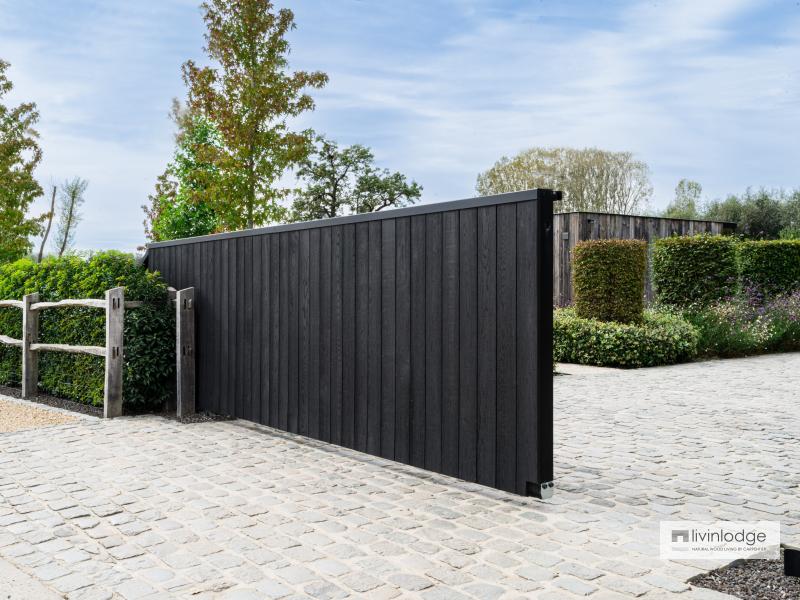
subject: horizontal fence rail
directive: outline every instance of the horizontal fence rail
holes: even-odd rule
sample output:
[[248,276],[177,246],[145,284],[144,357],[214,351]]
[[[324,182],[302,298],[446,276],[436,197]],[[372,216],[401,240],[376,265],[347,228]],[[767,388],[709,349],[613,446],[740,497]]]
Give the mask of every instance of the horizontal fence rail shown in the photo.
[[0,335],[0,343],[11,346],[22,347],[23,341],[19,339],[12,338],[4,335]]
[[195,287],[196,408],[242,418],[400,462],[520,494],[548,495],[552,478],[552,205],[558,193],[541,190],[416,207],[149,245],[145,261],[175,288]]
[[[123,392],[122,387],[124,312],[126,308],[138,308],[144,304],[139,301],[124,301],[124,288],[114,288],[106,292],[105,299],[68,299],[52,302],[40,302],[38,293],[26,295],[22,301],[14,300],[0,300],[0,308],[17,308],[23,310],[23,323],[22,340],[0,334],[0,343],[22,348],[22,396],[27,399],[34,398],[38,393],[38,358],[40,352],[58,352],[91,355],[105,358],[104,416],[110,418],[122,415]],[[77,307],[101,309],[106,313],[106,347],[72,345],[39,342],[39,312],[48,309]]]

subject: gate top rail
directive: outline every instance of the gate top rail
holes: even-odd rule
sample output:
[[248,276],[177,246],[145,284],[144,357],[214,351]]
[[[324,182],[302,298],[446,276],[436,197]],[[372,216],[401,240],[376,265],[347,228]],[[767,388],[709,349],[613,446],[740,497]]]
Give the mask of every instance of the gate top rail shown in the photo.
[[235,238],[257,236],[289,231],[333,227],[346,224],[367,222],[429,214],[514,203],[532,200],[544,200],[557,201],[562,199],[562,192],[548,189],[532,189],[495,195],[444,202],[425,203],[382,211],[354,214],[301,222],[280,224],[264,227],[156,242],[148,243],[142,260],[144,264],[148,264],[150,249],[160,248]]
[[0,308],[4,308],[11,307],[23,309],[23,302],[16,300],[0,300]]

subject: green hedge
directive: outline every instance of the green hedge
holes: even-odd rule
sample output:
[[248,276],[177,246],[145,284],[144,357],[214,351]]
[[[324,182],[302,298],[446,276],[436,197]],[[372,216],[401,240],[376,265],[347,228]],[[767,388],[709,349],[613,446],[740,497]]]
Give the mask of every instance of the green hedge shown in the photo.
[[646,310],[641,324],[624,324],[579,318],[572,309],[556,309],[554,316],[554,356],[556,361],[610,367],[634,368],[673,364],[690,360],[697,354],[698,334],[692,325],[677,315]]
[[655,241],[653,253],[653,281],[658,303],[677,306],[706,305],[734,294],[737,288],[738,270],[735,240],[730,237],[703,234],[695,236],[663,238]]
[[642,321],[644,306],[644,291],[647,266],[647,243],[640,240],[592,240],[577,243],[573,251],[572,266],[576,313],[579,317],[604,321],[615,321],[623,323],[637,323]]
[[[20,299],[26,294],[39,292],[42,301],[55,301],[72,298],[103,298],[107,289],[124,285],[126,289],[126,300],[139,300],[147,302],[143,307],[126,312],[124,331],[125,339],[124,402],[131,409],[158,407],[173,394],[174,368],[174,314],[168,299],[167,288],[157,275],[150,273],[136,263],[132,256],[114,252],[103,252],[85,260],[75,256],[46,260],[40,264],[24,259],[0,267],[0,299]],[[39,389],[43,392],[88,404],[103,405],[104,360],[99,357],[58,353],[43,353],[40,359]],[[40,319],[40,340],[45,343],[104,346],[105,342],[105,318],[101,310],[77,307],[42,311]],[[21,357],[19,348],[0,345],[0,385],[18,385],[21,379]],[[14,308],[1,308],[0,313],[0,334],[21,338],[21,310]]]
[[739,272],[742,285],[745,289],[750,288],[766,295],[772,295],[791,292],[800,288],[800,240],[772,240],[768,241],[742,241],[738,246]]

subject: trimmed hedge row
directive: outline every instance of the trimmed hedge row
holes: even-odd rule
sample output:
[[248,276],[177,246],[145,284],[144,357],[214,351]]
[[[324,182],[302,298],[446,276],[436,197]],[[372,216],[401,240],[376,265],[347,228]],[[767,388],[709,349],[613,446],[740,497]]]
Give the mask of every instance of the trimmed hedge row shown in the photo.
[[647,266],[647,242],[639,240],[593,240],[578,242],[573,251],[573,280],[575,295],[575,314],[582,318],[625,323],[637,323],[642,321],[644,308],[644,291]]
[[[75,256],[46,260],[40,264],[24,259],[0,267],[0,299],[20,299],[26,294],[39,292],[42,301],[55,301],[71,298],[103,298],[107,289],[124,285],[127,299],[146,301],[143,307],[126,312],[124,328],[125,341],[123,394],[126,406],[137,408],[156,408],[172,396],[174,376],[174,312],[168,299],[167,287],[158,277],[137,264],[132,256],[116,252],[103,252],[85,260]],[[104,381],[104,360],[99,357],[47,352],[40,357],[39,387],[41,391],[87,404],[102,405]],[[100,310],[77,307],[43,311],[40,318],[40,340],[45,343],[104,346],[105,342],[105,316]],[[21,354],[18,348],[0,345],[0,385],[18,385],[21,379]],[[14,308],[1,308],[0,313],[0,334],[21,338],[21,310]]]
[[625,324],[580,318],[572,308],[556,309],[554,316],[554,357],[556,361],[610,367],[634,368],[673,364],[690,360],[696,355],[699,335],[692,325],[677,315],[646,310],[641,324]]
[[655,241],[653,253],[653,281],[658,302],[674,306],[706,305],[732,295],[737,290],[738,271],[735,238],[716,235],[701,234],[696,236],[662,238]]
[[738,246],[739,274],[742,285],[746,288],[751,288],[765,295],[770,296],[800,289],[800,240],[770,240],[768,241],[742,241]]
[[656,290],[656,298],[659,303],[680,307],[704,307],[732,297],[740,291],[769,297],[792,292],[800,288],[800,240],[752,240],[738,241],[734,238],[702,234],[696,236],[663,238],[655,242],[653,257],[653,279]]

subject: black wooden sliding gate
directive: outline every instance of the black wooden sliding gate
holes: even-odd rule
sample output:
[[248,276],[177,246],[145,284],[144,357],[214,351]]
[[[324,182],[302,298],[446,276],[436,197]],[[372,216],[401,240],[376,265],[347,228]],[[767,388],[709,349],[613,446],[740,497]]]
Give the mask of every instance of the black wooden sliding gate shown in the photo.
[[556,194],[546,189],[254,230],[151,244],[145,260],[175,288],[195,287],[197,323],[197,409],[227,414],[427,469],[520,494],[547,494],[552,476],[552,204]]

